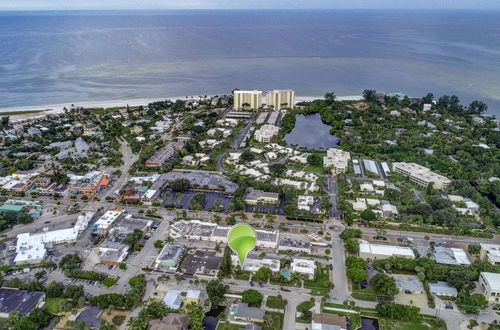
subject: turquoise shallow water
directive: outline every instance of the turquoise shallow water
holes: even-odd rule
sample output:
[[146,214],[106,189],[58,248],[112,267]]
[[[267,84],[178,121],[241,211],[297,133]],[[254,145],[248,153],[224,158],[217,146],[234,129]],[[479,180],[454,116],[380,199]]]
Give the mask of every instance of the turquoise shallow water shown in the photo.
[[500,11],[327,11],[135,11],[113,12],[38,12],[0,13],[0,108],[100,100],[230,93],[233,88],[254,89],[294,88],[299,96],[319,96],[332,89],[339,95],[358,95],[364,87],[384,91],[402,91],[412,96],[421,96],[430,91],[436,94],[457,94],[465,101],[480,99],[489,103],[491,113],[500,114]]

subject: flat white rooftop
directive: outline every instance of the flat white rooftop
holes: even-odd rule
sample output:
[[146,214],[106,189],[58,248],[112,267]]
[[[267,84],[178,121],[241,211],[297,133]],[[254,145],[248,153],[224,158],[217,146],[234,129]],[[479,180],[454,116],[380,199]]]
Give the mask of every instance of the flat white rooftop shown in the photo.
[[415,256],[413,250],[410,248],[391,245],[372,244],[363,240],[360,244],[360,252],[369,253],[377,255],[385,255],[390,256],[395,255],[406,256],[414,258]]
[[493,273],[485,272],[481,272],[481,275],[485,280],[493,292],[494,291],[500,291],[500,273]]

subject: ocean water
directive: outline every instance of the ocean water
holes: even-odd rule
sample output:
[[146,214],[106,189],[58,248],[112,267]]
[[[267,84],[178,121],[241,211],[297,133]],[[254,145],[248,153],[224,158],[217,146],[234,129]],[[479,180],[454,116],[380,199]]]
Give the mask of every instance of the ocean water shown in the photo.
[[421,96],[430,91],[436,94],[456,94],[465,102],[477,99],[488,102],[491,114],[500,114],[500,11],[324,11],[209,11],[33,12],[0,13],[0,108],[75,102],[213,94],[229,94],[234,88],[266,90],[280,88],[293,88],[298,96],[320,96],[329,91],[335,91],[337,95],[359,95],[365,87],[385,92],[402,91],[411,96]]

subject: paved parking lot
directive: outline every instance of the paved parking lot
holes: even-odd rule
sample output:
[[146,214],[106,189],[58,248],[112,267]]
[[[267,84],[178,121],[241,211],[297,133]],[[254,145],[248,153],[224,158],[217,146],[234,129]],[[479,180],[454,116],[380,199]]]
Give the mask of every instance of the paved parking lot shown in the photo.
[[280,204],[276,206],[270,205],[265,205],[247,206],[246,208],[246,212],[270,213],[274,214],[283,215],[284,215],[284,211],[285,201],[283,198],[280,198]]
[[210,210],[216,201],[220,201],[221,209],[225,211],[228,204],[232,202],[232,199],[222,193],[210,192],[199,192],[191,191],[184,193],[179,193],[183,196],[177,200],[176,195],[177,193],[168,189],[163,200],[163,204],[166,205],[172,204],[176,205],[180,208],[185,209],[189,209],[189,203],[192,198],[197,194],[201,194],[205,195],[205,202],[203,206],[203,210],[206,211]]

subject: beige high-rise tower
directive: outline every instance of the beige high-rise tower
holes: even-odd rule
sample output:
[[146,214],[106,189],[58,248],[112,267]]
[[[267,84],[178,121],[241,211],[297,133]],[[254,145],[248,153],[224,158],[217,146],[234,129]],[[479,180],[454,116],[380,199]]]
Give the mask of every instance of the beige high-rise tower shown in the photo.
[[252,90],[254,91],[247,91],[235,90],[233,93],[233,108],[236,110],[254,110],[259,109],[262,105],[262,91]]
[[285,90],[275,90],[268,92],[266,104],[269,109],[272,109],[277,111],[282,109],[293,108],[294,106],[294,91],[289,89]]

